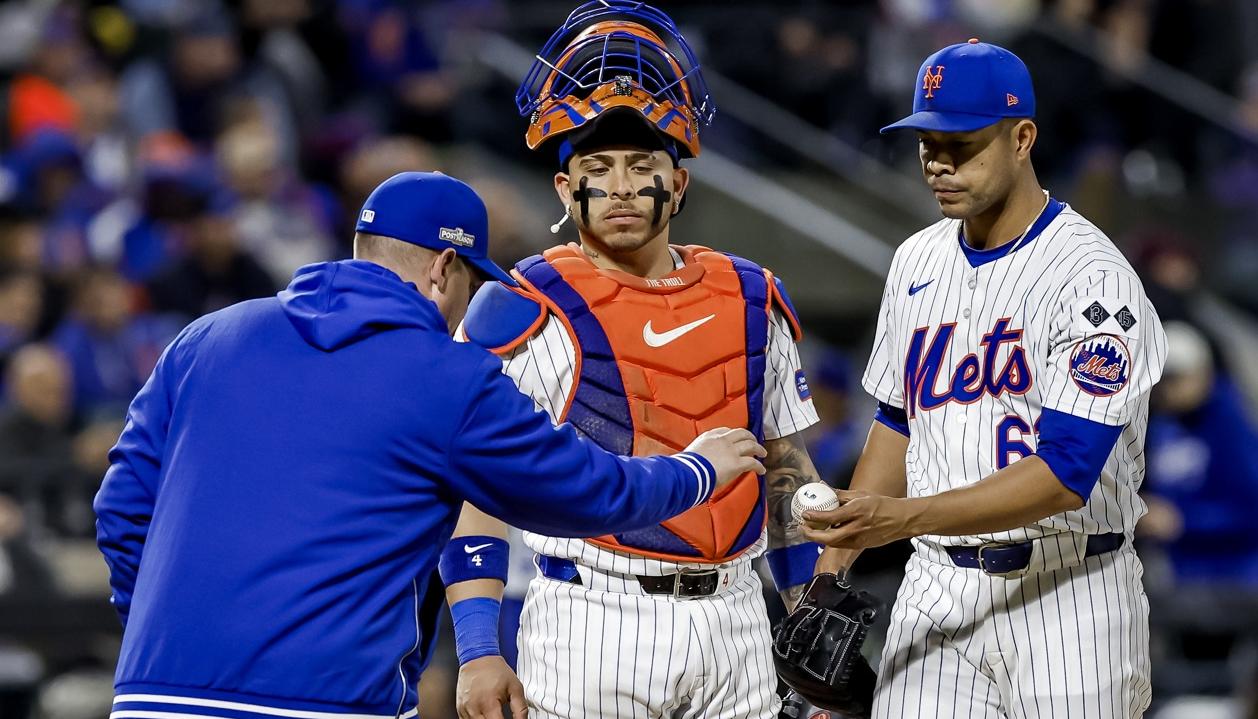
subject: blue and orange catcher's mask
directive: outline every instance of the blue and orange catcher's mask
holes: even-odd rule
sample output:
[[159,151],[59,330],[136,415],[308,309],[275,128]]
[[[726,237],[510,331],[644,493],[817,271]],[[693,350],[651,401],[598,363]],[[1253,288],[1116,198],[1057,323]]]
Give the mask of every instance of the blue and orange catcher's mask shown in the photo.
[[517,92],[516,101],[521,115],[530,118],[525,143],[533,150],[591,122],[611,109],[626,108],[636,111],[657,131],[675,142],[679,158],[696,157],[700,153],[699,128],[709,124],[716,111],[693,52],[668,15],[644,3],[625,0],[598,0],[580,5],[544,45]]

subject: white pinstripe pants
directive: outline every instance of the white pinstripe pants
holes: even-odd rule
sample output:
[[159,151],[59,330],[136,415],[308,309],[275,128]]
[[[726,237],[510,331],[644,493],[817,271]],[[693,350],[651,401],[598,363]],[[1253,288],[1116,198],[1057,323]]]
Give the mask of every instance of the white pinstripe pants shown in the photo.
[[529,705],[530,717],[565,719],[584,717],[615,717],[687,719],[703,717],[775,719],[780,704],[770,650],[770,633],[759,577],[752,573],[735,580],[729,590],[707,598],[684,600],[615,591],[605,591],[538,577],[531,582],[521,616],[519,673]]
[[1141,582],[1143,568],[1134,550],[1128,544],[1116,551],[1088,558],[1079,566],[1006,579],[926,559],[916,552],[910,559],[893,610],[874,703],[873,718],[925,717],[978,719],[1059,717],[1116,719],[1142,716],[1150,701],[1148,605]]

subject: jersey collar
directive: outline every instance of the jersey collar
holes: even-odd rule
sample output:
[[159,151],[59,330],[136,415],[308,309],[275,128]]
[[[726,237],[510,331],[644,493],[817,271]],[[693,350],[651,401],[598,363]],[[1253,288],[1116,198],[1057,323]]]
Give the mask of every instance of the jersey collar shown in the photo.
[[1003,245],[991,249],[983,250],[974,249],[965,242],[964,236],[963,223],[958,228],[958,240],[960,248],[973,268],[977,268],[983,265],[1001,258],[1029,244],[1037,238],[1043,231],[1067,206],[1063,203],[1050,197],[1045,207],[1023,236]]

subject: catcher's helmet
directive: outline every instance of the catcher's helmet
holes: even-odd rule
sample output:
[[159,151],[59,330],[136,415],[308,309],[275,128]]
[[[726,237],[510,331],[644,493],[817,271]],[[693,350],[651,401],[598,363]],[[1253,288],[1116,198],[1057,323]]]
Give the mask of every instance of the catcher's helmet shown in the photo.
[[668,15],[644,3],[627,0],[598,0],[580,5],[544,45],[517,92],[515,101],[522,115],[531,118],[525,141],[531,150],[588,123],[611,109],[624,108],[635,110],[659,132],[675,141],[680,157],[696,157],[700,152],[699,127],[710,123],[715,111],[695,55]]

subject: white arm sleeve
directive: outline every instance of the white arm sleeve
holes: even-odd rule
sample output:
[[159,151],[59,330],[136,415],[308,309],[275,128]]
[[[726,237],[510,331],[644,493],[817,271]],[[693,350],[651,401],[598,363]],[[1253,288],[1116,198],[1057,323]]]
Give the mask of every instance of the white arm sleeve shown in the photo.
[[801,431],[817,423],[819,419],[812,402],[791,327],[779,311],[773,310],[770,315],[768,340],[766,354],[763,431],[766,440],[778,439]]

